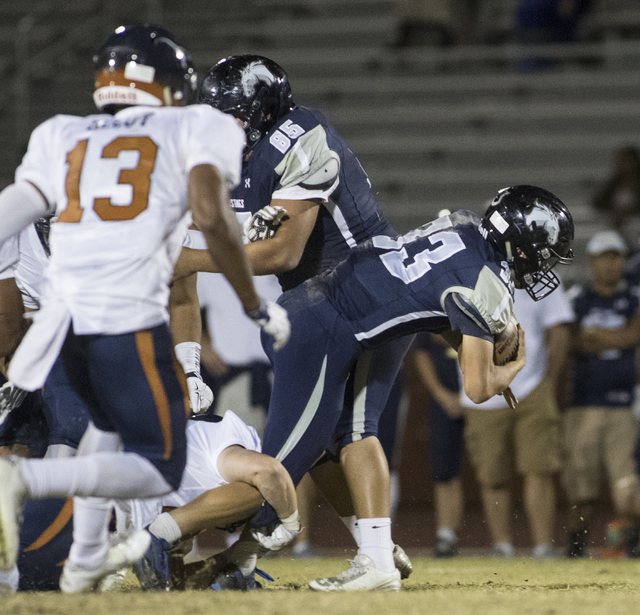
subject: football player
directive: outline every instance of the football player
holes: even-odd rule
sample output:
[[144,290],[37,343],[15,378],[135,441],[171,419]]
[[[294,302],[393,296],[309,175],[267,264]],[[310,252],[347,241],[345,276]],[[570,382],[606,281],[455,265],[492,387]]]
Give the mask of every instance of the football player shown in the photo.
[[20,510],[24,499],[77,496],[74,501],[74,541],[59,584],[66,593],[94,590],[105,576],[138,559],[148,548],[151,536],[138,530],[112,549],[107,538],[112,499],[160,496],[178,488],[186,460],[185,429],[188,399],[185,377],[174,358],[172,341],[166,323],[170,276],[187,226],[189,209],[206,238],[208,248],[239,296],[244,309],[281,347],[288,340],[289,324],[285,312],[277,306],[264,304],[255,292],[237,224],[228,212],[228,188],[238,183],[245,137],[234,121],[205,105],[187,106],[197,85],[189,53],[167,31],[155,26],[121,26],[107,40],[95,59],[96,73],[94,99],[102,114],[86,117],[56,116],[35,129],[14,183],[0,193],[0,245],[42,216],[54,213],[59,217],[51,232],[51,256],[39,311],[11,363],[8,376],[19,388],[30,391],[42,387],[54,363],[62,364],[69,383],[86,405],[92,419],[82,439],[77,458],[0,460],[0,570],[13,570],[17,556]]
[[[552,270],[557,263],[569,264],[572,259],[573,222],[567,207],[551,193],[532,186],[515,186],[500,191],[482,218],[465,210],[440,218],[398,238],[378,236],[353,249],[343,263],[283,294],[278,302],[288,310],[292,325],[292,337],[286,349],[276,354],[270,341],[264,342],[275,373],[269,420],[278,428],[265,431],[263,451],[285,451],[278,456],[296,484],[322,454],[341,419],[347,375],[356,360],[367,350],[378,348],[392,338],[418,331],[440,333],[457,348],[466,394],[477,404],[501,393],[513,408],[517,402],[508,385],[525,364],[524,333],[520,329],[517,359],[500,367],[493,363],[493,336],[502,331],[512,317],[513,287],[524,288],[536,300],[558,288],[559,280]],[[336,577],[313,580],[310,587],[316,591],[397,590],[401,587],[399,571],[384,571],[369,556],[359,551],[350,568]]]
[[[359,161],[344,141],[317,111],[295,105],[286,71],[270,59],[253,55],[242,55],[224,59],[209,70],[200,88],[199,100],[235,117],[242,125],[247,137],[241,182],[231,193],[231,203],[240,221],[246,224],[249,235],[265,239],[246,246],[256,275],[276,274],[285,292],[338,264],[358,244],[375,236],[397,237],[396,233],[382,215],[371,192],[371,184]],[[344,410],[331,443],[332,460],[339,460],[344,472],[334,463],[324,463],[313,472],[314,478],[350,529],[362,552],[371,558],[380,569],[390,573],[399,565],[405,577],[411,572],[410,563],[401,549],[393,544],[391,536],[389,470],[383,449],[378,439],[378,423],[403,359],[412,342],[412,335],[390,341],[381,349],[364,352],[352,366],[344,400]],[[205,252],[184,250],[176,266],[177,274],[216,270]],[[267,435],[275,429],[290,434],[294,426],[278,420],[279,412],[277,408],[267,419]],[[346,478],[353,502],[336,501],[335,481]],[[297,452],[270,448],[264,452],[282,459]],[[270,232],[270,224],[281,222],[276,235]],[[302,427],[291,436],[296,439],[305,431]],[[284,208],[288,216],[280,220]]]

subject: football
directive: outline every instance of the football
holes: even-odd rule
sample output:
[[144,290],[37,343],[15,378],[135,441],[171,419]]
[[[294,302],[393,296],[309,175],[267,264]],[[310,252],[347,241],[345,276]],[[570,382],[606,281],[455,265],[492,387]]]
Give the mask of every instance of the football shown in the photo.
[[496,366],[501,366],[516,359],[519,347],[518,323],[513,315],[510,321],[502,332],[494,336],[494,352],[493,359]]

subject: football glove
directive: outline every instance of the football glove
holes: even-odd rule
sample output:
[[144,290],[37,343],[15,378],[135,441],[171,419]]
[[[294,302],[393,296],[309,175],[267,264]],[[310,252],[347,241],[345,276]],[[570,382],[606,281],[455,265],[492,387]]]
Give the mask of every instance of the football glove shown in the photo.
[[191,411],[195,414],[200,414],[206,412],[213,402],[214,396],[212,390],[203,381],[200,375],[195,372],[186,373]]
[[247,314],[263,331],[274,338],[274,349],[279,350],[285,346],[289,339],[291,330],[290,324],[286,310],[276,303],[272,302],[262,303],[260,308]]
[[282,222],[288,214],[287,210],[279,206],[268,205],[257,212],[248,220],[243,225],[245,235],[250,242],[258,241],[274,237]]
[[277,551],[292,541],[301,530],[301,528],[297,531],[292,531],[287,529],[280,523],[272,532],[270,535],[266,535],[262,529],[254,528],[251,529],[251,537],[265,549],[269,551]]
[[2,425],[8,416],[13,410],[21,405],[27,395],[27,391],[20,389],[16,385],[9,381],[0,387],[0,425]]

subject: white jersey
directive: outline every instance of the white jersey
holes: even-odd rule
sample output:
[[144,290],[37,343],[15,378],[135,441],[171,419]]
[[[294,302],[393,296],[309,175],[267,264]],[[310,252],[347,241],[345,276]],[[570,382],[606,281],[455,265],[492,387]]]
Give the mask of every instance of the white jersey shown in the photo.
[[230,186],[236,186],[240,176],[244,134],[234,119],[206,105],[195,105],[184,108],[129,107],[112,116],[98,115],[85,117],[57,116],[40,125],[32,134],[28,150],[16,174],[16,181],[28,181],[35,185],[55,209],[59,219],[51,228],[51,258],[43,304],[46,308],[48,295],[63,302],[70,313],[75,334],[118,334],[155,326],[167,320],[168,284],[189,221],[187,215],[187,183],[189,171],[198,164],[214,165]]
[[34,225],[29,225],[18,237],[19,261],[15,268],[15,275],[16,283],[22,295],[22,300],[25,307],[32,310],[37,310],[40,306],[41,288],[44,272],[49,262],[49,258],[40,240]]
[[232,410],[227,410],[222,420],[218,422],[196,421],[189,421],[186,429],[187,445],[187,460],[181,483],[178,490],[161,498],[134,500],[119,503],[119,512],[127,517],[126,526],[142,529],[148,526],[162,511],[163,506],[178,507],[186,504],[205,492],[223,485],[228,484],[218,470],[218,459],[221,452],[228,447],[235,445],[261,453],[261,444],[255,428],[246,425]]
[[12,237],[0,246],[0,280],[15,278],[15,268],[17,265],[19,259],[18,244],[18,237]]

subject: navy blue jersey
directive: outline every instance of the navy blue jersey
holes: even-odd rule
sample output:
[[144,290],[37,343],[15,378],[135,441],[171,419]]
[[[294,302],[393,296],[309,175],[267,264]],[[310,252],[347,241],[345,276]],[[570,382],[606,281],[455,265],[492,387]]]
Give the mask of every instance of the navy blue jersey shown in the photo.
[[[633,391],[636,381],[635,348],[609,350],[598,353],[578,353],[575,358],[574,369],[573,406],[604,406],[622,408],[628,408],[633,400]],[[628,320],[638,314],[638,296],[627,287],[610,296],[604,296],[595,292],[591,285],[584,285],[571,289],[568,295],[578,326],[582,328],[597,327],[612,329],[624,326]]]
[[387,339],[418,331],[440,332],[449,328],[492,341],[495,334],[503,330],[511,318],[513,303],[513,288],[509,266],[482,235],[479,228],[480,218],[472,212],[461,211],[440,218],[396,239],[383,236],[376,237],[353,250],[345,261],[318,279],[327,298],[349,326],[359,343],[365,347],[377,345]]
[[371,193],[370,182],[359,161],[336,132],[318,111],[297,107],[279,121],[252,150],[244,164],[241,182],[231,193],[232,205],[241,222],[270,203],[272,199],[295,200],[318,199],[322,201],[316,223],[297,267],[278,276],[283,290],[291,289],[306,280],[336,265],[348,255],[350,249],[376,235],[397,236],[389,224],[382,216]]

